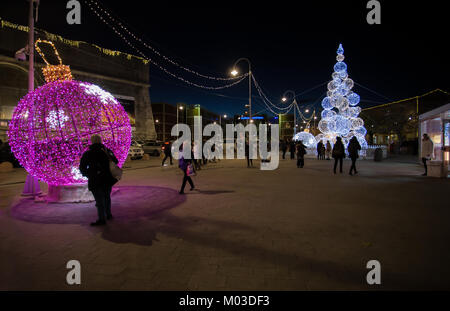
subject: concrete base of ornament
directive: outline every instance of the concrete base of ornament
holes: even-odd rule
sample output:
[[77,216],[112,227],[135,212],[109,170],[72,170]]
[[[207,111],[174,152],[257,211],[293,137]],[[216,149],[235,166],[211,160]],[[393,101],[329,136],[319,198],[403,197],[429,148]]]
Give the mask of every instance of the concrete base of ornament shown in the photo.
[[44,200],[48,203],[82,203],[91,202],[95,200],[93,196],[91,191],[89,191],[86,183],[81,185],[65,185],[55,186],[49,185],[48,189],[48,193]]

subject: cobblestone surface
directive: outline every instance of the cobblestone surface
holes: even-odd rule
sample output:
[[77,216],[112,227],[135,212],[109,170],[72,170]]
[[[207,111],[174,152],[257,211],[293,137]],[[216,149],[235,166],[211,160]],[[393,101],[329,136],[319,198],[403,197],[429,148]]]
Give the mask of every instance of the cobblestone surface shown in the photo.
[[[449,180],[420,177],[421,167],[415,163],[386,161],[380,163],[367,160],[358,162],[360,172],[357,176],[333,175],[331,161],[306,160],[305,168],[297,169],[293,160],[281,160],[277,171],[261,171],[257,168],[247,169],[244,160],[225,160],[210,164],[193,179],[198,190],[178,195],[182,174],[175,166],[159,167],[159,159],[132,162],[112,199],[114,219],[104,227],[89,227],[96,215],[94,204],[52,204],[38,203],[19,197],[26,177],[22,169],[16,169],[12,174],[0,174],[0,290],[338,290],[383,289],[449,289],[450,262],[450,211],[448,202]],[[374,287],[366,284],[366,262],[372,259],[380,260],[382,270],[382,284]],[[71,258],[81,262],[82,284],[73,286],[66,285],[66,264]],[[349,169],[349,161],[344,161],[345,171]]]

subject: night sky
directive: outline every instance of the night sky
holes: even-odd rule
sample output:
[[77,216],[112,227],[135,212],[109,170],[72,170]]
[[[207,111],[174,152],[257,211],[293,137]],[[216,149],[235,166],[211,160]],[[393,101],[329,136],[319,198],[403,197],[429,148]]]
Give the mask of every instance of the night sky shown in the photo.
[[[306,108],[315,105],[320,112],[320,103],[326,91],[326,82],[330,80],[339,43],[343,44],[349,75],[357,84],[353,90],[361,95],[361,106],[365,107],[422,94],[437,88],[449,91],[449,78],[443,74],[449,72],[448,49],[445,43],[448,39],[448,19],[442,1],[381,1],[381,25],[367,25],[367,1],[305,1],[210,1],[206,2],[192,1],[177,2],[167,1],[157,4],[153,1],[97,1],[106,7],[118,18],[163,54],[188,67],[208,75],[227,76],[235,60],[244,56],[251,60],[253,73],[269,98],[281,105],[280,98],[286,89],[294,90],[299,95],[297,101]],[[248,80],[230,89],[210,91],[189,86],[150,66],[151,100],[157,102],[200,104],[217,113],[241,114],[248,99]],[[87,41],[104,47],[137,55],[136,51],[130,48],[92,13],[85,2],[81,1],[81,25],[68,25],[66,21],[66,1],[40,0],[38,27],[70,39]],[[2,0],[0,16],[8,21],[27,25],[28,3],[24,0]],[[200,84],[211,85],[210,81],[196,78],[164,63],[143,46],[139,45],[141,50],[173,71]],[[263,111],[264,107],[254,88],[254,100],[253,113]],[[238,67],[244,72],[248,69],[245,62]]]

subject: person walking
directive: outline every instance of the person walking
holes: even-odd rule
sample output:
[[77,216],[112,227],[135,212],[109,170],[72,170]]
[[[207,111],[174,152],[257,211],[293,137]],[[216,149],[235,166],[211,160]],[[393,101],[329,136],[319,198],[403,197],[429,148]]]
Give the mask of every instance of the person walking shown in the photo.
[[304,166],[304,156],[306,153],[306,147],[301,140],[299,142],[296,146],[297,164],[297,168],[303,168]]
[[340,173],[342,173],[343,158],[345,157],[345,150],[341,137],[337,137],[336,139],[336,143],[334,144],[332,152],[332,156],[334,159],[335,160],[334,167],[333,172],[334,170],[334,174],[336,174],[336,170],[338,162],[339,160],[340,164]]
[[317,158],[318,160],[322,159],[322,149],[323,143],[324,142],[320,141],[319,142],[317,145]]
[[326,158],[327,160],[331,160],[331,154],[332,150],[331,143],[328,141],[327,140],[326,147]]
[[294,140],[291,139],[289,145],[290,156],[291,160],[295,158],[295,152],[296,148]]
[[248,168],[253,167],[253,163],[251,157],[250,159],[250,154],[249,154],[250,152],[249,147],[250,149],[249,142],[250,141],[246,140],[245,145],[245,154],[247,161],[247,166]]
[[286,140],[283,139],[281,142],[282,157],[283,161],[285,159],[285,155],[287,151],[287,145]]
[[349,156],[352,162],[350,170],[349,175],[353,175],[352,172],[353,170],[356,175],[358,173],[356,169],[356,161],[359,156],[359,150],[361,150],[361,147],[356,137],[354,136],[353,136],[350,141],[347,149],[348,149]]
[[191,162],[189,159],[185,159],[183,155],[182,156],[183,150],[183,145],[181,145],[181,147],[180,152],[181,156],[179,159],[179,167],[183,172],[183,179],[181,188],[179,194],[184,194],[184,190],[185,188],[186,182],[189,182],[190,186],[191,186],[190,191],[194,190],[194,184],[188,172],[188,167]]
[[92,226],[106,225],[106,219],[110,220],[113,218],[111,211],[111,195],[112,187],[118,180],[113,177],[110,170],[109,162],[112,161],[116,164],[119,162],[112,151],[104,146],[99,135],[91,135],[91,144],[86,152],[81,157],[79,169],[82,175],[88,178],[88,188],[92,193],[95,199],[98,215],[98,220],[90,224]]
[[424,133],[423,136],[421,147],[421,156],[425,171],[422,175],[423,176],[427,176],[427,160],[431,160],[433,153],[434,146],[432,141],[429,137],[428,134]]
[[165,156],[162,162],[162,166],[164,166],[164,164],[167,158],[170,158],[170,165],[173,165],[173,161],[171,149],[172,149],[172,145],[170,140],[165,146],[164,150],[164,154]]
[[193,145],[193,151],[192,162],[193,160],[195,170],[201,170],[201,164],[200,166],[201,160],[202,159],[197,159],[196,160],[195,155],[200,152],[198,142],[197,144],[194,140]]

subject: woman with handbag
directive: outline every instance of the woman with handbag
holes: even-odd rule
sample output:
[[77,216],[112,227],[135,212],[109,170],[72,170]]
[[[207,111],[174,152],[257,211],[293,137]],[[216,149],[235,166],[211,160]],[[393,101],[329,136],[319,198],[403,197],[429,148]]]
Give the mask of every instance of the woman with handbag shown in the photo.
[[194,190],[194,185],[190,175],[192,175],[194,171],[191,162],[191,160],[185,159],[183,155],[182,156],[183,150],[183,145],[181,145],[180,152],[181,156],[179,159],[179,167],[183,172],[183,179],[181,189],[179,193],[184,195],[184,189],[187,181],[189,183],[191,187],[190,191]]
[[117,165],[118,161],[113,152],[102,144],[101,136],[97,135],[91,135],[91,144],[88,149],[81,157],[79,169],[82,175],[88,178],[88,189],[92,192],[95,199],[98,213],[98,221],[91,223],[92,226],[105,225],[107,219],[109,220],[113,218],[111,211],[111,193],[112,187],[121,177],[122,171]]

